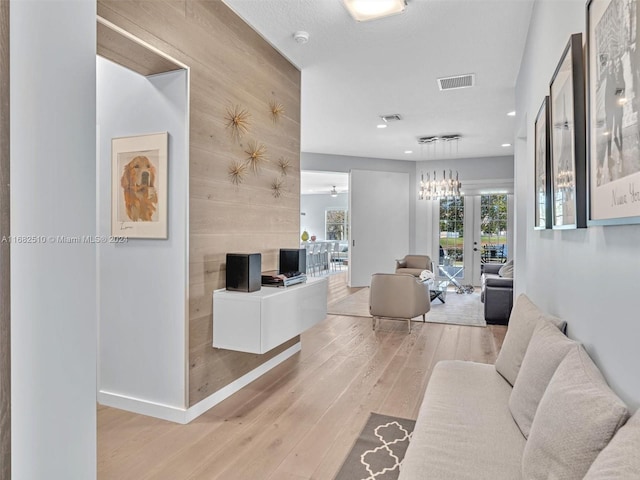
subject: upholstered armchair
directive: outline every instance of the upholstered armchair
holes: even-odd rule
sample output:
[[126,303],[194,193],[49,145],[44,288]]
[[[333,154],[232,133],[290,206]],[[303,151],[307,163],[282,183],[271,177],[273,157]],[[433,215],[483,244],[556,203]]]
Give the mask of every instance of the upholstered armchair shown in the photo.
[[430,309],[430,297],[428,285],[417,280],[413,275],[404,273],[394,274],[377,273],[372,275],[370,291],[370,313],[373,318],[373,329],[375,329],[378,318],[384,318],[407,319],[409,332],[411,331],[411,319],[420,315],[425,322],[425,315]]
[[402,260],[396,260],[396,273],[407,273],[412,275],[418,277],[423,270],[429,270],[435,273],[433,264],[429,256],[425,255],[406,255]]

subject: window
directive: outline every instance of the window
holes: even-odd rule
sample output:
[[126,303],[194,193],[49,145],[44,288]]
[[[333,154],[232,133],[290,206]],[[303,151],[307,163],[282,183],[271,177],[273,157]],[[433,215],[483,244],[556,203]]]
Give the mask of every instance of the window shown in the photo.
[[333,240],[344,241],[348,240],[348,212],[344,209],[330,209],[325,211],[325,240]]
[[507,194],[481,195],[481,238],[482,254],[481,261],[484,263],[505,263],[507,256]]

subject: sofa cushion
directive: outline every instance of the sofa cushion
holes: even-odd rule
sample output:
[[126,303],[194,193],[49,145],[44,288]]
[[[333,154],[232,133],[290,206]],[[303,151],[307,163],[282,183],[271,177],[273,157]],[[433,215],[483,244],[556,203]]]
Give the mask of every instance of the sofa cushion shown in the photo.
[[550,381],[558,366],[572,347],[577,349],[578,343],[566,337],[557,327],[546,320],[542,320],[535,329],[529,344],[509,400],[509,408],[524,437],[528,437],[533,420],[540,401]]
[[512,418],[508,408],[508,399],[512,388],[495,370],[491,365],[460,361],[441,361],[435,366],[429,382],[414,431],[401,470],[399,480],[414,480],[423,478],[431,480],[501,480],[516,480],[521,478],[521,462],[525,440]]
[[519,371],[531,337],[535,328],[542,319],[546,319],[558,327],[561,331],[565,331],[566,323],[558,318],[547,314],[538,309],[524,293],[518,296],[509,318],[508,327],[502,347],[495,363],[496,369],[512,386],[515,382]]
[[624,424],[628,417],[628,411],[623,402],[611,391],[603,377],[582,346],[577,346],[568,353],[558,367],[549,384],[539,404],[524,451],[522,462],[522,473],[524,478],[533,480],[554,478],[567,480],[583,479],[593,461],[609,442],[620,426]]
[[618,430],[609,444],[598,455],[583,480],[605,480],[640,479],[640,409],[623,427]]

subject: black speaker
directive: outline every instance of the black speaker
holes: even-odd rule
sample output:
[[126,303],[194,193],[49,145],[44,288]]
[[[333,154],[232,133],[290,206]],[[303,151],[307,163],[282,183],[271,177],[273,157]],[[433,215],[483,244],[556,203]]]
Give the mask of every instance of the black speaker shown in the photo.
[[253,292],[261,289],[261,253],[244,254],[230,253],[226,255],[226,289],[234,291]]
[[303,249],[280,249],[279,266],[279,273],[297,272],[306,273],[306,249],[302,248]]

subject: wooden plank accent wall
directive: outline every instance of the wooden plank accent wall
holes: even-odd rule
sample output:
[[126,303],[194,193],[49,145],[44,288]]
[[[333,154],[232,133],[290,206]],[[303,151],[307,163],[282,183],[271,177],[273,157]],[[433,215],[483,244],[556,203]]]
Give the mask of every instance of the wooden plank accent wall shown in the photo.
[[[299,242],[300,202],[300,72],[257,34],[221,1],[188,0],[144,1],[98,0],[98,15],[111,22],[190,67],[189,294],[189,405],[195,404],[294,344],[297,338],[262,356],[212,348],[212,291],[225,286],[225,270],[226,252],[262,252],[262,270],[277,269],[279,248],[296,248]],[[240,185],[231,184],[228,167],[235,161],[244,161],[250,140],[266,145],[268,160],[257,174],[250,171]],[[251,113],[249,132],[238,141],[232,138],[225,119],[227,108],[237,105]],[[277,123],[271,119],[270,101],[281,103],[285,111]],[[275,198],[271,185],[276,178],[284,181],[281,197]],[[278,164],[280,158],[289,159],[291,167],[283,177]]]
[[[0,242],[0,480],[11,480],[11,406],[10,319],[10,243]],[[9,80],[9,0],[0,0],[0,238],[10,236],[10,180],[9,176],[10,168],[10,151]]]
[[144,76],[159,74],[182,69],[182,67],[160,55],[137,43],[133,40],[108,26],[98,22],[97,27],[97,54],[115,63],[123,66]]

